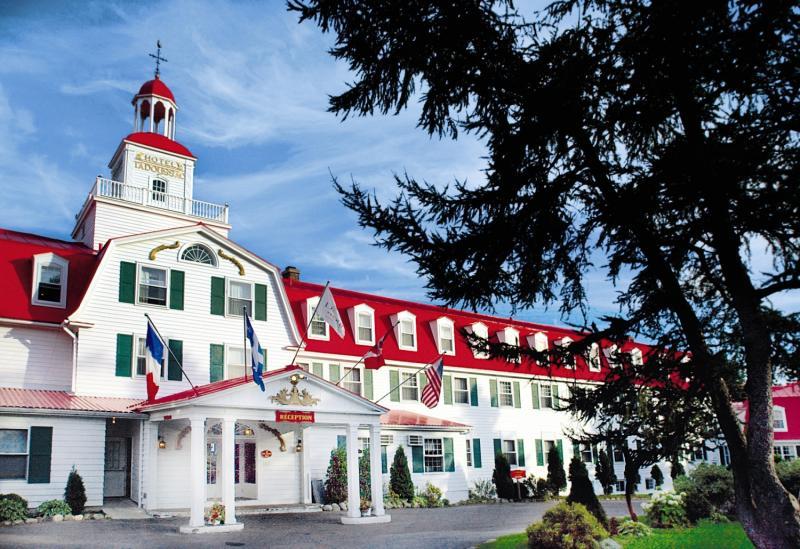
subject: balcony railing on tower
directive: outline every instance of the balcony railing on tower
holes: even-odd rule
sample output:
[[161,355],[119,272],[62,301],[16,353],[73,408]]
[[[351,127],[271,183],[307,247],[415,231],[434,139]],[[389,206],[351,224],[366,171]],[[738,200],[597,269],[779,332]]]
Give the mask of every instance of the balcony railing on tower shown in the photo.
[[125,183],[98,177],[91,193],[95,196],[99,196],[136,204],[149,206],[217,222],[228,223],[228,216],[229,206],[191,199]]

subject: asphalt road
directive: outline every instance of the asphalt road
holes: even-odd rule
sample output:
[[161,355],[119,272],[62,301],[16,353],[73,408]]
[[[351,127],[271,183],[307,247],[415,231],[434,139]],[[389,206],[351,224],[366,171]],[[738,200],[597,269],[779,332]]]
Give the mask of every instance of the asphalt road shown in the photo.
[[[317,548],[427,548],[466,548],[498,536],[522,531],[531,523],[539,519],[554,502],[540,503],[512,503],[462,506],[434,509],[413,509],[391,510],[392,523],[367,526],[344,526],[339,521],[339,513],[305,513],[278,515],[246,515],[238,518],[246,525],[243,531],[225,534],[183,535],[177,532],[179,526],[186,522],[186,518],[46,523],[0,527],[0,547],[15,547],[145,548],[149,549],[179,547],[259,547],[282,548],[312,547]],[[625,501],[604,501],[604,507],[611,517],[626,515]],[[637,512],[641,510],[637,501]]]

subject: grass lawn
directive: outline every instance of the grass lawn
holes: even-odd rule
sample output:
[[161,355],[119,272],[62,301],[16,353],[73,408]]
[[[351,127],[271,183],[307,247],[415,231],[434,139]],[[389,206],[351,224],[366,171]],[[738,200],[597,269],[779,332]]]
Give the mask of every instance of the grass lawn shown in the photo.
[[[653,530],[653,535],[645,538],[618,537],[614,538],[627,549],[670,549],[687,548],[706,549],[723,547],[727,549],[749,549],[754,547],[738,523],[717,524],[711,523],[700,523],[697,527],[683,529]],[[493,542],[480,545],[480,549],[510,549],[525,548],[527,544],[527,536],[523,533],[501,536]]]

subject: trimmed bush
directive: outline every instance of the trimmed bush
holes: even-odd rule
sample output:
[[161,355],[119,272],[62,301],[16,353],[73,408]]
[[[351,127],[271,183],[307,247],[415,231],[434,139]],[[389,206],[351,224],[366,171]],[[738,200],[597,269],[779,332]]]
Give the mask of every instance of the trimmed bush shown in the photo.
[[655,483],[656,487],[660,487],[663,485],[664,479],[663,473],[656,463],[651,469],[650,474]]
[[628,520],[621,524],[618,529],[619,535],[622,535],[636,537],[647,537],[652,535],[652,529],[644,523],[638,521]]
[[595,477],[601,485],[605,494],[608,495],[613,493],[614,484],[616,483],[617,479],[614,469],[614,466],[608,453],[604,450],[600,450],[597,464],[595,468]]
[[542,521],[533,524],[526,529],[529,548],[546,549],[561,549],[565,548],[580,549],[596,547],[598,541],[608,537],[608,533],[592,514],[581,504],[560,503],[545,513]]
[[599,501],[595,493],[594,488],[589,478],[588,472],[584,462],[575,456],[571,461],[569,467],[569,477],[571,484],[567,502],[583,504],[598,520],[602,524],[606,524],[607,520],[606,514]]
[[332,450],[329,465],[326,474],[325,485],[324,483],[326,503],[338,503],[347,500],[347,476],[346,451],[343,447]]
[[716,512],[713,505],[709,501],[696,487],[692,486],[689,490],[682,492],[684,504],[684,508],[688,519],[691,523],[696,523],[701,520],[712,516]]
[[776,464],[776,472],[781,482],[787,490],[796,497],[800,497],[800,460],[793,460],[791,461],[786,461]]
[[503,499],[516,499],[516,491],[513,480],[511,478],[510,473],[511,469],[508,461],[504,454],[498,452],[495,456],[495,467],[493,473],[492,480],[495,485],[497,496]]
[[718,510],[724,512],[731,510],[733,507],[734,498],[733,477],[731,471],[719,465],[701,463],[690,472],[688,477],[699,493],[703,495],[709,502],[713,506]]
[[557,446],[552,446],[548,452],[547,457],[547,481],[550,491],[554,496],[558,496],[561,490],[567,487],[567,481],[562,460],[556,447]]
[[27,502],[21,497],[16,494],[7,494],[0,497],[0,521],[10,521],[23,520],[27,518]]
[[82,478],[74,467],[73,467],[68,477],[64,495],[64,500],[70,507],[73,514],[82,514],[84,510],[86,501],[86,496],[85,487]]
[[398,446],[394,456],[392,465],[390,469],[390,486],[392,491],[405,501],[411,501],[414,497],[414,486],[409,469],[406,456],[402,446]]
[[65,501],[53,499],[41,503],[37,509],[39,514],[44,517],[50,517],[56,515],[69,515],[73,513],[70,507]]
[[670,463],[671,464],[670,475],[673,480],[680,476],[685,475],[685,470],[682,464],[677,456],[674,456]]
[[650,502],[643,504],[648,520],[651,526],[658,528],[671,528],[675,527],[686,526],[688,522],[684,504],[684,495],[669,491],[658,491],[652,497]]

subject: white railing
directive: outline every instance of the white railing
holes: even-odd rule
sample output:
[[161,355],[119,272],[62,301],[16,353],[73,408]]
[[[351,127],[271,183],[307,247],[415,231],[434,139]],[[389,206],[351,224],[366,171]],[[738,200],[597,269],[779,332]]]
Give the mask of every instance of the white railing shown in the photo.
[[228,212],[229,208],[227,204],[223,205],[202,201],[190,199],[123,183],[118,181],[98,177],[92,191],[92,195],[105,197],[142,205],[146,205],[205,219],[224,223],[228,223]]

